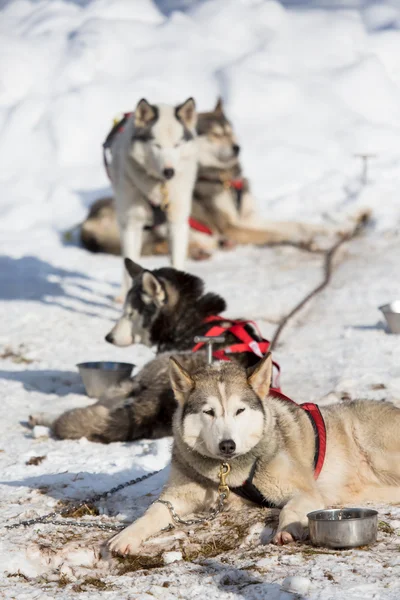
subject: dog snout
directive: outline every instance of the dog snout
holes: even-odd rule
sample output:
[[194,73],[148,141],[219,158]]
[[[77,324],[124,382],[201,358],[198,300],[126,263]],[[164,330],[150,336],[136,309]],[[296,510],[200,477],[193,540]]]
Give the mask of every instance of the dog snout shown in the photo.
[[232,147],[233,152],[235,156],[238,156],[240,152],[240,146],[236,144],[235,143]]
[[228,456],[232,455],[235,451],[236,449],[236,445],[234,441],[235,440],[229,439],[227,440],[222,440],[219,444],[219,448],[221,452],[222,453]]
[[105,337],[105,340],[108,342],[113,344],[114,342],[114,338],[112,332],[108,333]]
[[176,171],[172,168],[165,168],[163,171],[163,176],[164,174],[165,178],[169,180],[170,179],[174,176],[175,172]]

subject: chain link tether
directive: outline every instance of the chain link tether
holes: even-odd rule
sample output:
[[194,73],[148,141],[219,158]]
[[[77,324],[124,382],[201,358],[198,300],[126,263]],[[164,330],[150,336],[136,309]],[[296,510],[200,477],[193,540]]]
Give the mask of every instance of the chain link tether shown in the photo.
[[39,517],[22,521],[9,525],[5,525],[5,529],[13,529],[24,526],[25,527],[34,525],[39,523],[44,524],[49,524],[67,526],[72,526],[88,528],[95,528],[105,530],[112,530],[117,531],[126,527],[126,524],[116,524],[96,523],[77,521],[69,519],[60,520],[56,517],[61,517],[66,514],[76,511],[88,504],[93,504],[123,489],[146,480],[160,472],[160,470],[158,470],[118,485],[106,491],[95,495],[90,498],[68,506]]

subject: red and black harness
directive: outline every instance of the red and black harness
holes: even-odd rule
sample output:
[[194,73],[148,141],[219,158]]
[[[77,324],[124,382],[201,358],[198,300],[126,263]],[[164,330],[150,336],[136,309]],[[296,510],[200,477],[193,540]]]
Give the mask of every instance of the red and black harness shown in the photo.
[[[229,355],[237,353],[250,352],[260,357],[264,356],[269,350],[270,342],[263,338],[254,321],[226,319],[220,316],[211,316],[205,319],[205,323],[215,323],[204,336],[210,337],[219,336],[224,333],[231,333],[239,342],[213,352],[213,357],[218,360],[230,360]],[[326,451],[326,426],[322,415],[318,406],[313,403],[304,403],[299,406],[306,411],[314,430],[315,440],[314,467],[314,478],[317,479],[323,467]],[[241,486],[230,488],[232,492],[263,507],[276,508],[275,504],[266,499],[253,483],[257,465],[257,459],[251,469],[249,476]],[[297,404],[281,392],[280,385],[280,366],[274,362],[275,371],[270,391],[270,395],[281,400]],[[205,342],[200,342],[195,345],[191,351],[195,352],[203,347]],[[258,338],[252,337],[248,330],[249,326],[256,331]]]
[[[103,144],[103,162],[108,177],[111,181],[110,163],[111,159],[110,148],[114,139],[117,134],[122,132],[128,119],[130,118],[133,113],[129,111],[128,113],[124,113],[122,118],[114,123]],[[166,216],[165,212],[160,205],[156,205],[149,201],[148,201],[152,211],[152,225],[144,228],[147,229],[152,229],[166,223]],[[213,235],[212,230],[205,224],[190,216],[189,221],[189,225],[191,229],[204,233],[208,235]],[[231,182],[233,187],[235,182]]]

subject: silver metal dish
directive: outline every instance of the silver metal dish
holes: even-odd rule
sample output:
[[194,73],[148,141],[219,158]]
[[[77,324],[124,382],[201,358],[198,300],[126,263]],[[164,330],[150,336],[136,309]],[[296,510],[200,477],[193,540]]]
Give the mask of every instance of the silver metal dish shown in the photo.
[[389,329],[391,333],[400,334],[400,301],[394,301],[394,302],[379,307],[383,314],[386,320]]
[[89,362],[77,364],[86,392],[89,397],[98,398],[109,388],[120,383],[129,378],[135,365],[129,363],[101,361],[99,362]]
[[364,508],[345,508],[341,509],[324,510],[314,511],[308,514],[310,539],[314,545],[332,548],[349,548],[367,545],[375,542],[377,536],[378,514],[376,510]]

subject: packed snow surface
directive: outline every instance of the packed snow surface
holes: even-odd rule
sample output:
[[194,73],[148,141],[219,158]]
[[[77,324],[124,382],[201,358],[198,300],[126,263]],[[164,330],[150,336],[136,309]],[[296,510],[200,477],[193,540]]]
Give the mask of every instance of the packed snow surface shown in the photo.
[[[46,428],[27,429],[28,414],[41,411],[56,412],[88,403],[75,364],[87,360],[122,360],[141,365],[154,354],[143,346],[119,349],[103,342],[120,310],[114,302],[121,274],[120,258],[90,254],[73,244],[64,243],[62,233],[82,221],[92,201],[111,190],[101,163],[101,145],[115,115],[133,108],[142,96],[150,101],[178,103],[193,95],[200,111],[210,109],[221,94],[243,150],[242,161],[262,214],[272,219],[338,223],[361,208],[370,208],[374,218],[365,233],[340,251],[332,284],[287,327],[275,354],[282,367],[282,390],[298,401],[338,402],[351,398],[388,399],[400,405],[399,337],[388,333],[378,307],[399,299],[400,79],[400,0],[112,0],[1,0],[0,5],[0,265],[1,515],[2,525],[51,512],[60,500],[82,499],[169,464],[171,439],[105,446],[86,441],[56,441]],[[245,544],[213,558],[179,561],[182,554],[173,539],[163,550],[162,566],[151,570],[117,572],[117,562],[99,558],[99,545],[109,534],[96,530],[79,530],[48,525],[0,531],[1,596],[5,598],[173,598],[245,599],[397,600],[400,596],[400,507],[379,506],[381,525],[376,547],[341,552],[322,552],[302,543],[285,549],[257,545],[258,524]],[[254,318],[267,336],[272,336],[278,322],[322,277],[322,257],[290,248],[243,248],[217,254],[210,262],[188,263],[188,269],[204,279],[208,288],[226,297],[229,316]],[[137,517],[157,494],[167,475],[162,473],[99,504],[100,517],[127,520]],[[166,264],[166,258],[142,260],[148,268]],[[360,154],[370,154],[365,171]]]

